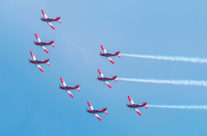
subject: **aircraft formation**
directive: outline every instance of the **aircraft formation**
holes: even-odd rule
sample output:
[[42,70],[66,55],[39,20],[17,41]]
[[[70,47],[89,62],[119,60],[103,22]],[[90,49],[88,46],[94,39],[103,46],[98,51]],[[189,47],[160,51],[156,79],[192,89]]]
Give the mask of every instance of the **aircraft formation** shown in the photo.
[[[72,93],[73,90],[80,92],[79,84],[77,84],[73,86],[68,86],[62,77],[60,77],[60,82],[61,80],[62,85],[59,86],[59,88],[66,91],[71,97],[72,98],[74,98],[74,96]],[[54,42],[53,40],[45,42],[41,41],[40,38],[36,32],[35,35],[36,41],[34,41],[34,43],[35,45],[40,47],[48,54],[50,53],[46,47],[46,46],[49,47],[50,46],[55,47]],[[87,103],[90,109],[87,109],[87,112],[92,114],[100,121],[102,121],[102,118],[97,114],[101,113],[105,113],[107,115],[109,114],[106,107],[101,109],[94,109],[94,108],[90,102],[91,101],[87,101]],[[127,104],[126,107],[134,109],[140,117],[142,114],[138,108],[140,108],[144,107],[147,109],[148,109],[147,102],[143,102],[142,104],[135,104],[130,95],[128,97],[130,104]],[[104,51],[100,53],[100,56],[105,57],[113,64],[115,64],[114,59],[113,61],[112,57],[117,57],[121,58],[119,50],[114,53],[110,53],[105,49],[103,45],[101,45],[101,50]],[[118,82],[116,74],[110,77],[105,77],[100,69],[98,69],[98,74],[101,75],[97,77],[97,80],[104,82],[109,88],[113,88],[112,87],[109,83],[110,81],[114,81]],[[30,53],[32,58],[33,59],[28,61],[33,64],[34,64],[38,67],[41,72],[44,72],[43,68],[39,65],[46,64],[49,66],[50,66],[49,59],[42,60],[38,60],[32,51],[30,51]],[[57,22],[61,23],[60,18],[60,17],[53,18],[49,18],[46,14],[44,10],[42,9],[41,11],[44,17],[40,19],[44,22],[47,22],[52,29],[55,30],[55,28],[52,22]]]

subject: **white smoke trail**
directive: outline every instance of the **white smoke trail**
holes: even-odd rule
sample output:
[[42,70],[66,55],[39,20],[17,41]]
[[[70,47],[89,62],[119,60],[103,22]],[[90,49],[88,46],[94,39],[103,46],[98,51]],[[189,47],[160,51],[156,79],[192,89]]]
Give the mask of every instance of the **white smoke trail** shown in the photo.
[[122,56],[137,58],[153,59],[160,60],[175,61],[187,62],[196,63],[207,63],[207,58],[193,57],[189,57],[173,56],[156,56],[150,55],[134,54],[119,54]]
[[147,105],[148,107],[157,108],[163,108],[178,109],[198,109],[207,110],[207,105],[189,105],[191,106],[181,105],[178,106],[174,105]]
[[194,86],[202,86],[207,87],[207,81],[203,81],[189,80],[161,80],[149,79],[145,79],[129,78],[116,78],[119,80],[131,82],[138,82],[147,83],[162,84],[166,84],[179,85]]

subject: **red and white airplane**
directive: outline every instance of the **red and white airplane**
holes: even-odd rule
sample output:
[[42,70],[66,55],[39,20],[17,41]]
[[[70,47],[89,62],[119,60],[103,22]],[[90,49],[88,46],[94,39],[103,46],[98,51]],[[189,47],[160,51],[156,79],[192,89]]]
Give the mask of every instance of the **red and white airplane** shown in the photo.
[[129,95],[128,98],[131,104],[128,104],[127,107],[132,108],[136,109],[135,110],[138,114],[139,115],[141,116],[142,115],[140,111],[137,109],[141,107],[146,107],[144,108],[148,109],[147,104],[147,102],[143,102],[143,104],[135,104]]
[[44,17],[45,18],[41,18],[42,21],[46,22],[50,25],[53,30],[55,30],[55,28],[51,22],[58,21],[60,23],[61,23],[60,18],[61,17],[52,18],[48,18],[48,17],[43,9],[41,10]]
[[78,89],[76,90],[80,92],[79,85],[74,85],[76,86],[72,87],[67,86],[67,85],[63,79],[64,78],[60,77],[61,83],[62,81],[63,86],[60,86],[61,89],[66,90],[71,97],[74,98],[73,94],[69,91],[72,90],[76,89]]
[[97,77],[98,80],[103,81],[104,81],[106,85],[110,88],[112,88],[112,87],[109,83],[108,81],[116,80],[114,81],[118,82],[117,77],[118,76],[114,76],[110,78],[106,77],[105,78],[100,69],[98,69],[98,71],[101,77]]
[[98,120],[99,118],[99,121],[102,121],[101,117],[96,113],[103,113],[103,112],[107,115],[108,115],[107,108],[103,108],[102,110],[95,110],[89,101],[87,101],[88,104],[90,108],[91,109],[86,111],[93,114],[97,117]]
[[45,64],[45,63],[49,65],[47,66],[50,66],[49,59],[47,59],[43,61],[37,60],[33,52],[31,51],[30,50],[31,57],[32,55],[33,60],[30,60],[30,63],[35,64],[36,64],[38,68],[39,68],[41,72],[45,72],[44,71],[40,65],[41,64]]
[[55,47],[54,42],[55,41],[43,42],[41,41],[37,33],[35,33],[35,36],[37,40],[38,41],[33,43],[36,45],[38,45],[42,47],[45,52],[49,54],[49,52],[46,48],[45,46],[49,45],[53,45],[51,46]]
[[105,49],[103,45],[101,45],[101,49],[102,49],[104,53],[101,52],[100,55],[104,57],[107,57],[112,64],[116,64],[115,63],[112,59],[111,57],[116,56],[118,56],[120,58],[122,57],[119,55],[119,51],[118,51],[114,53],[108,53],[106,49]]

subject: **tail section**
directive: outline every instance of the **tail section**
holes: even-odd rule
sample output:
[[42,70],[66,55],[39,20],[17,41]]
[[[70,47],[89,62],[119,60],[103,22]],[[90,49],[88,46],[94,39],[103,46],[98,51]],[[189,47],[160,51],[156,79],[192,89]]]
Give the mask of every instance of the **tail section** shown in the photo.
[[115,76],[113,77],[116,82],[118,82],[117,76]]
[[79,85],[76,85],[78,93],[79,91],[80,93],[80,90]]

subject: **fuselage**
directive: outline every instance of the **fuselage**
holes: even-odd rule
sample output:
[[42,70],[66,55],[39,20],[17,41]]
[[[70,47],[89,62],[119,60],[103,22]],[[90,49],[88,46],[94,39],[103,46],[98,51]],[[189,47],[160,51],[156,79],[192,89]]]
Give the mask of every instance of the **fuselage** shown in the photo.
[[106,111],[107,109],[108,108],[104,108],[101,110],[87,110],[87,112],[91,113],[95,113],[93,114],[97,113],[101,113]]
[[73,86],[75,87],[68,87],[70,86],[63,87],[65,86],[60,86],[60,88],[64,90],[69,90],[76,89],[80,86],[78,85]]
[[107,81],[114,80],[118,77],[116,76],[111,77],[113,78],[101,77],[97,77],[98,80],[103,81]]
[[51,41],[47,42],[33,42],[37,45],[42,46],[46,45],[50,45],[54,43],[54,41]]
[[119,55],[119,51],[115,52],[117,53],[100,53],[100,55],[105,57],[118,56]]
[[42,64],[50,62],[49,61],[49,59],[47,59],[43,61],[36,60],[34,61],[35,60],[30,60],[31,63],[36,64]]
[[142,103],[144,104],[128,104],[127,107],[134,108],[145,107],[147,104],[147,102]]
[[41,18],[41,20],[47,22],[51,22],[60,20],[60,17],[55,17],[57,18]]

